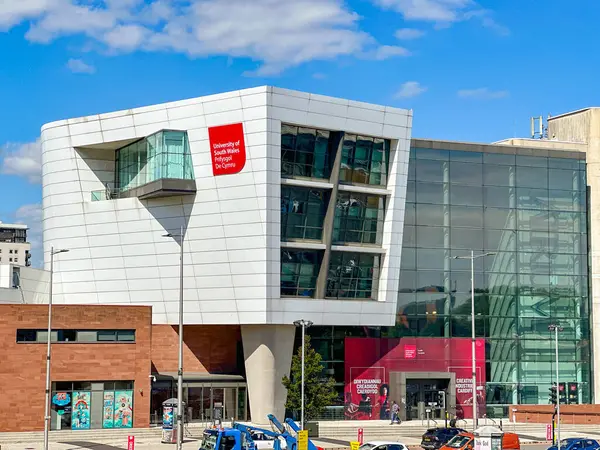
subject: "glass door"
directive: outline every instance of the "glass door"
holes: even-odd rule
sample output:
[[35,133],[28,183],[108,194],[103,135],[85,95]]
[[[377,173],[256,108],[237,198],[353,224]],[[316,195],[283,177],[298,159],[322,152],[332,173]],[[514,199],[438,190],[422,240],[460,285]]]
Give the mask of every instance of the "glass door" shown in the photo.
[[224,399],[224,420],[238,420],[237,409],[237,387],[228,387],[223,389],[225,394]]

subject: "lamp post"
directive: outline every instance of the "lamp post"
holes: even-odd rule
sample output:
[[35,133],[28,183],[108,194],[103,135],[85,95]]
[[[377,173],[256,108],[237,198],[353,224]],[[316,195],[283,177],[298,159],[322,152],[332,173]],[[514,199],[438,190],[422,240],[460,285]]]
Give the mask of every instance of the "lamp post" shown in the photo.
[[178,373],[177,396],[177,450],[181,450],[182,448],[183,435],[182,408],[183,386],[183,265],[184,231],[183,225],[181,227],[179,235],[170,233],[163,235],[163,237],[180,238],[180,281],[179,304],[179,336],[178,359]]
[[51,246],[50,257],[50,271],[49,290],[48,313],[47,344],[46,367],[45,407],[44,424],[44,450],[48,450],[49,442],[49,433],[51,416],[50,415],[50,401],[51,379],[51,344],[52,322],[52,311],[53,289],[53,269],[54,255],[67,252],[70,250],[64,249],[59,249],[55,250],[53,246]]
[[313,325],[313,322],[305,319],[295,320],[294,323],[295,326],[300,326],[302,331],[301,336],[302,336],[301,341],[302,350],[301,355],[301,421],[300,428],[304,431],[304,416],[305,394],[304,395],[305,387],[305,329]]
[[472,249],[470,256],[455,256],[454,259],[469,259],[471,262],[471,320],[472,342],[472,391],[473,413],[473,431],[477,428],[478,423],[477,406],[477,396],[476,373],[476,348],[475,325],[475,302],[474,269],[474,263],[475,259],[482,258],[488,256],[495,255],[495,252],[488,252],[483,254],[475,255]]
[[563,331],[563,328],[557,324],[552,324],[548,326],[549,332],[554,332],[555,336],[555,361],[556,367],[555,371],[556,383],[556,391],[557,397],[556,401],[557,425],[556,429],[557,433],[557,448],[560,450],[560,394],[559,371],[559,366],[558,337],[558,333]]

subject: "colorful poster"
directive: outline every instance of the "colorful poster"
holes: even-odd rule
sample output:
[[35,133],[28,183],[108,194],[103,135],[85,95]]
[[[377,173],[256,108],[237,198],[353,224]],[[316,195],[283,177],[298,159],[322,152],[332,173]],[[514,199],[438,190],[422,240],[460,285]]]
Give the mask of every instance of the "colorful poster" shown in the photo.
[[66,405],[69,405],[71,401],[71,397],[69,393],[65,392],[56,392],[52,398],[52,403],[57,406],[62,407]]
[[115,397],[115,393],[112,391],[104,391],[103,418],[103,428],[114,428],[114,415]]
[[164,406],[163,409],[163,428],[173,428],[174,421],[173,420],[173,411],[173,407],[169,406]]
[[89,391],[74,391],[72,401],[72,412],[71,425],[73,430],[84,429],[90,429],[90,410],[91,396]]
[[[471,371],[471,340],[467,338],[345,338],[345,415],[348,420],[382,420],[390,418],[390,406],[393,401],[401,405],[405,401],[390,383],[390,372],[450,372],[455,374],[456,413],[459,418],[471,418],[473,397]],[[476,339],[477,403],[485,405],[485,339]]]
[[115,391],[114,428],[132,428],[133,424],[133,390],[128,390],[126,391]]

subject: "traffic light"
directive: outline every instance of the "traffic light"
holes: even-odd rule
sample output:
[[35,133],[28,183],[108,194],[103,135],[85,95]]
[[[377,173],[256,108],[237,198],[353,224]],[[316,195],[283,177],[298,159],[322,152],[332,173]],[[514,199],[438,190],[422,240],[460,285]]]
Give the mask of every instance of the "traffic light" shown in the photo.
[[560,404],[567,404],[567,394],[566,383],[562,382],[559,385],[558,393],[558,397]]
[[556,405],[557,403],[557,388],[556,383],[553,383],[551,387],[549,389],[549,400],[551,404]]
[[578,383],[574,382],[569,382],[568,385],[568,403],[571,404],[578,404]]
[[438,394],[438,404],[442,410],[445,410],[446,406],[446,392],[444,391],[438,391],[437,396]]

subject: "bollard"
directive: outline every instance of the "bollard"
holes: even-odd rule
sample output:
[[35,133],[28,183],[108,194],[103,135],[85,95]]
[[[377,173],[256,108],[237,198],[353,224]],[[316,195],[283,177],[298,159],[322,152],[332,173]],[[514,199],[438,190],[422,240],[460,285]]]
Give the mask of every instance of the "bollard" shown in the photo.
[[129,435],[127,441],[127,450],[134,450],[135,442],[135,437],[131,435]]

